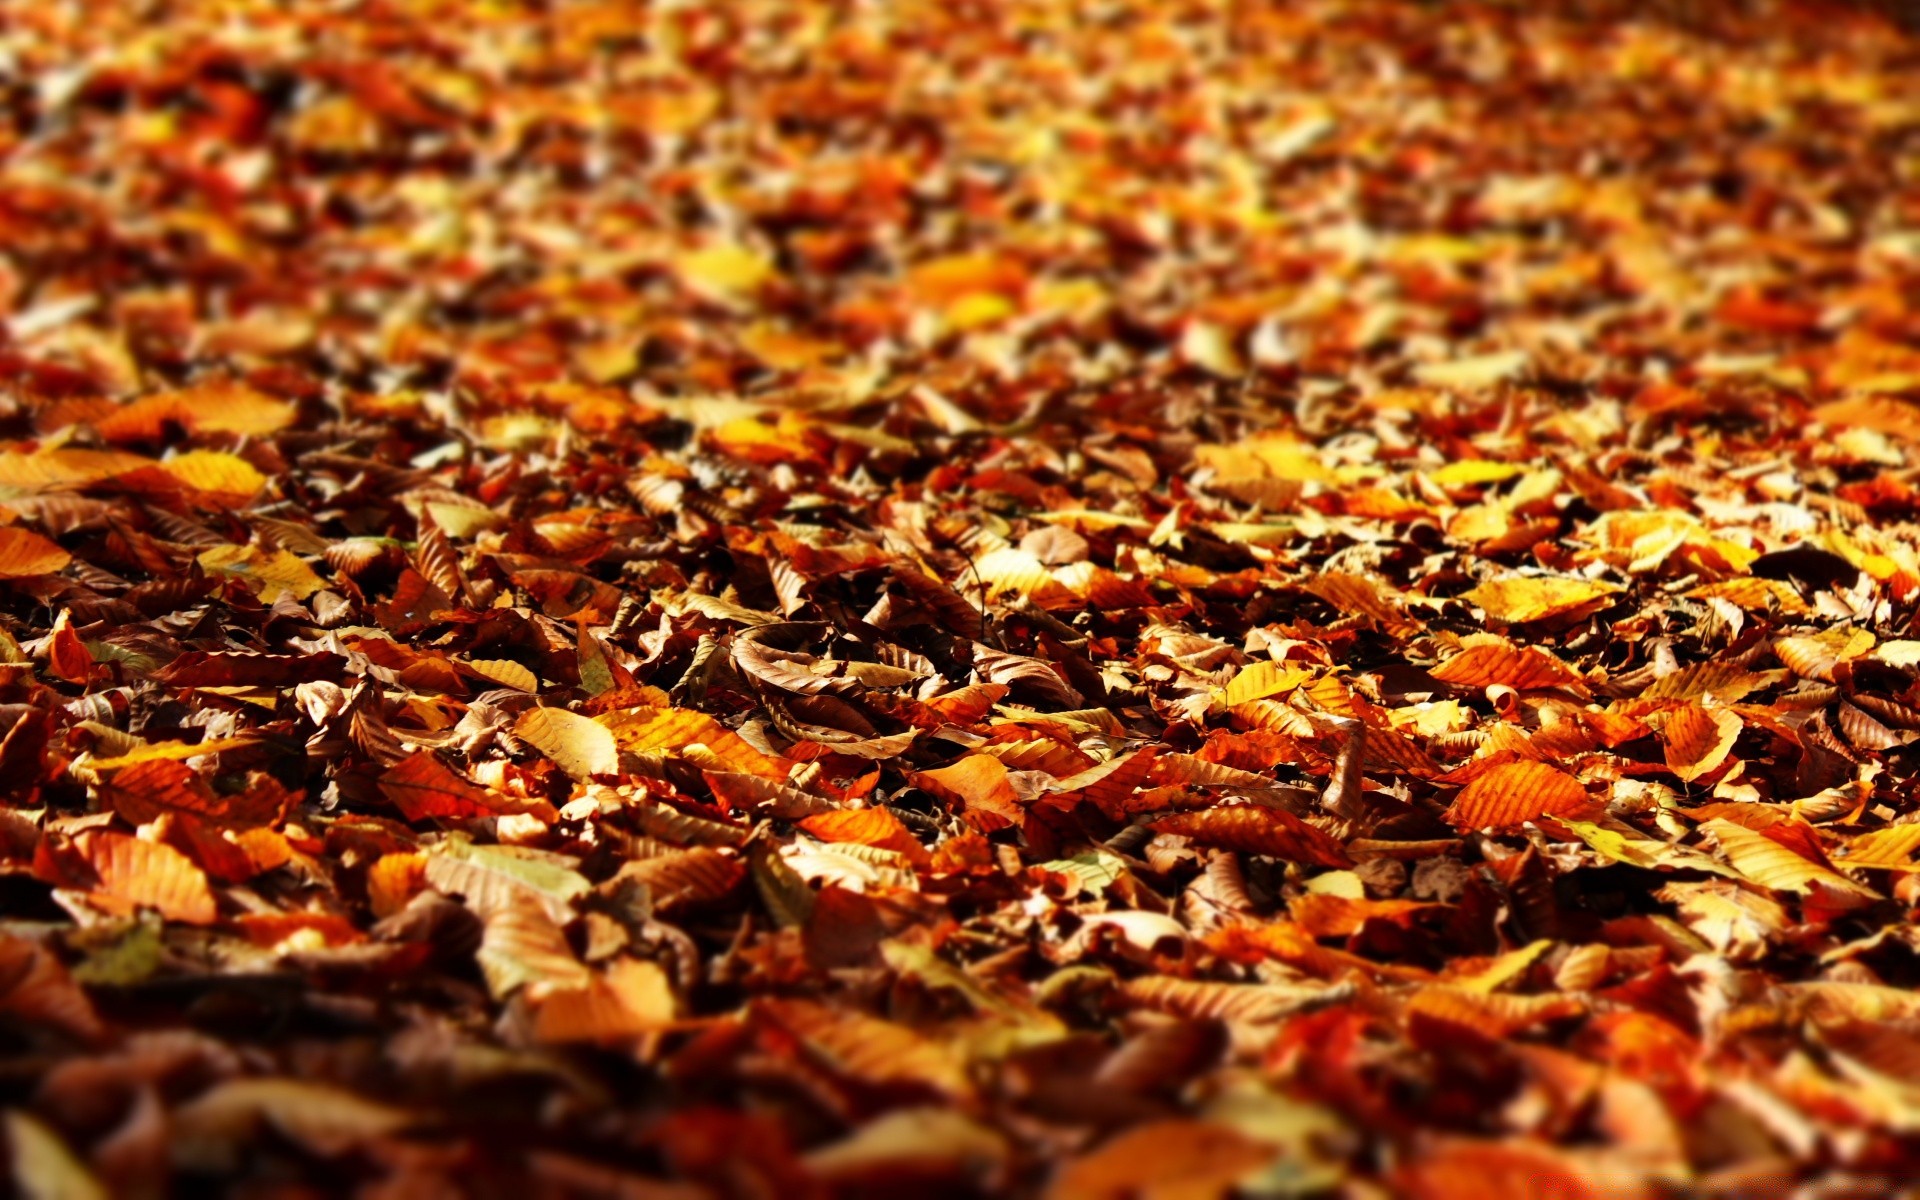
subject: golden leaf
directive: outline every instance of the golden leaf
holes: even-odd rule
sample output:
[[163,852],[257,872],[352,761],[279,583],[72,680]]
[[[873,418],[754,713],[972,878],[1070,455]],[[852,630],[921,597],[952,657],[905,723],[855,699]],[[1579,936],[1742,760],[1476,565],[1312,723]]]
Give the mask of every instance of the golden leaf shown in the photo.
[[1483,609],[1490,618],[1510,625],[1588,612],[1600,606],[1620,590],[1615,586],[1585,579],[1550,576],[1512,576],[1484,582],[1460,597]]
[[787,780],[787,763],[763,753],[705,713],[687,709],[639,707],[606,714],[596,719],[610,730],[619,748],[641,755],[689,756],[697,746],[704,766],[718,765],[727,770],[779,781]]
[[666,972],[656,963],[623,956],[584,987],[548,991],[540,1002],[533,1029],[534,1039],[542,1043],[609,1042],[635,1037],[670,1025],[675,1018],[676,1000]]
[[155,465],[152,459],[124,452],[75,449],[62,447],[25,454],[15,451],[0,452],[0,491],[31,492],[78,488]]
[[732,304],[747,301],[777,274],[773,262],[758,252],[742,246],[722,243],[678,254],[672,266],[682,282],[692,291],[706,298]]
[[283,549],[268,551],[253,545],[225,545],[210,548],[197,556],[200,566],[209,573],[235,576],[244,580],[264,599],[273,600],[285,591],[296,600],[304,600],[325,587],[324,583],[303,560]]
[[1844,845],[1845,855],[1836,861],[1843,867],[1866,867],[1897,870],[1917,869],[1912,857],[1920,848],[1920,822],[1891,826],[1849,839]]
[[265,485],[267,479],[252,464],[234,454],[215,451],[195,450],[178,455],[159,464],[160,469],[191,491],[201,494],[211,503],[220,507],[241,507],[251,501]]
[[1474,779],[1463,789],[1446,814],[1449,822],[1462,829],[1510,828],[1544,816],[1572,815],[1590,809],[1592,801],[1578,780],[1555,767],[1539,762],[1518,762],[1499,765]]
[[473,659],[463,663],[471,672],[502,686],[527,693],[539,692],[539,680],[533,671],[520,663],[509,659]]
[[1726,760],[1743,727],[1739,715],[1726,708],[1709,708],[1690,703],[1670,713],[1661,729],[1666,744],[1665,757],[1669,768],[1683,781],[1691,782],[1719,768]]
[[1522,473],[1524,469],[1520,464],[1479,459],[1466,459],[1453,462],[1428,473],[1428,478],[1442,487],[1450,489],[1504,481]]
[[1244,667],[1226,687],[1224,700],[1229,707],[1290,691],[1313,678],[1314,672],[1308,669],[1267,660],[1259,660]]
[[205,873],[184,855],[170,846],[107,830],[91,830],[76,838],[76,845],[99,879],[94,895],[123,908],[152,907],[168,919],[202,925],[214,923],[219,914]]
[[1484,635],[1463,639],[1463,649],[1431,671],[1433,678],[1472,689],[1502,684],[1522,690],[1550,688],[1580,689],[1585,681],[1574,669],[1548,653],[1533,646],[1520,646]]
[[4,1124],[12,1165],[12,1176],[17,1195],[24,1200],[108,1200],[111,1194],[57,1135],[38,1119],[23,1111],[11,1109],[5,1112]]
[[1458,359],[1445,362],[1424,363],[1415,368],[1412,374],[1416,382],[1427,386],[1469,391],[1490,388],[1495,384],[1513,377],[1527,366],[1529,360],[1526,351],[1514,350]]
[[593,985],[594,976],[576,957],[562,929],[540,904],[521,896],[489,913],[476,958],[492,995],[498,1000],[523,987],[531,987],[537,997],[553,991],[585,989]]
[[619,774],[619,749],[614,733],[606,726],[592,719],[564,709],[541,707],[528,710],[515,722],[514,735],[544,753],[574,779],[586,779],[596,775]]
[[1791,891],[1813,896],[1830,908],[1858,907],[1880,899],[1875,892],[1824,865],[1808,859],[1765,834],[1721,818],[1704,822],[1700,829],[1714,837],[1725,860],[1751,882],[1773,891]]
[[1073,592],[1056,580],[1047,567],[1035,555],[1017,547],[1002,547],[981,556],[972,566],[994,595],[1013,594],[1046,608],[1074,607],[1080,603]]
[[1707,584],[1689,590],[1685,596],[1694,599],[1723,599],[1743,609],[1761,613],[1775,612],[1797,616],[1810,614],[1813,610],[1793,587],[1781,581],[1748,577]]

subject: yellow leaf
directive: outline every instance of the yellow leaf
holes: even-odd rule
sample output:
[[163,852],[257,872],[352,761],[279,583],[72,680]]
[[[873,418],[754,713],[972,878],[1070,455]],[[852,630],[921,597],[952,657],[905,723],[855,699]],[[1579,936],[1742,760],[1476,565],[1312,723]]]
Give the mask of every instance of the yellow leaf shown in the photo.
[[700,758],[725,769],[778,781],[787,779],[787,762],[768,756],[705,713],[692,710],[642,707],[606,714],[598,720],[610,730],[619,748],[638,754]]
[[12,1177],[18,1195],[25,1200],[108,1200],[110,1193],[61,1139],[37,1118],[17,1109],[5,1113],[5,1126],[12,1165]]
[[1694,588],[1685,593],[1688,598],[1697,599],[1719,598],[1749,611],[1764,613],[1775,611],[1789,615],[1807,615],[1813,611],[1794,588],[1781,581],[1747,577],[1727,580]]
[[1829,868],[1804,857],[1766,835],[1719,817],[1701,825],[1702,831],[1714,835],[1723,856],[1743,877],[1768,890],[1814,894],[1830,907],[1857,907],[1880,899],[1876,893]]
[[1548,576],[1513,576],[1502,579],[1490,580],[1463,594],[1462,598],[1485,610],[1488,617],[1505,623],[1516,624],[1562,616],[1594,608],[1619,591],[1616,586],[1583,579]]
[[518,662],[505,659],[476,659],[467,661],[464,665],[474,673],[503,686],[523,692],[532,693],[539,691],[539,680],[533,671]]
[[543,707],[529,710],[515,723],[514,734],[547,755],[569,775],[577,779],[585,779],[595,775],[611,775],[619,772],[619,750],[613,731],[592,719],[563,709]]
[[1841,866],[1904,870],[1920,869],[1913,861],[1914,852],[1920,851],[1920,823],[1891,826],[1852,838],[1845,844],[1845,856],[1838,860]]
[[1427,386],[1466,390],[1486,388],[1516,375],[1528,364],[1528,355],[1523,351],[1501,352],[1443,362],[1422,364],[1413,371],[1414,381]]
[[1291,691],[1313,678],[1313,671],[1268,660],[1262,660],[1250,664],[1241,670],[1225,688],[1225,702],[1229,707]]
[[1432,472],[1428,476],[1434,483],[1449,489],[1504,481],[1522,473],[1524,469],[1520,464],[1477,459],[1470,459],[1450,463]]
[[209,573],[237,576],[247,581],[263,599],[273,600],[283,592],[290,593],[295,600],[303,600],[322,589],[326,585],[303,560],[283,549],[268,551],[252,545],[224,545],[208,549],[198,556],[199,565]]
[[1070,590],[1057,581],[1044,564],[1033,554],[1016,547],[1003,547],[986,553],[974,562],[973,567],[995,596],[1011,592],[1044,608],[1077,607],[1080,603]]
[[1232,445],[1205,445],[1195,448],[1196,463],[1214,470],[1216,479],[1228,482],[1269,478],[1301,482],[1334,483],[1337,477],[1316,456],[1313,448],[1285,434],[1267,434],[1253,436]]
[[773,262],[764,255],[743,246],[728,244],[717,244],[680,254],[674,259],[674,269],[684,285],[706,298],[728,303],[741,302],[748,299],[777,274]]
[[161,469],[185,487],[222,506],[239,507],[251,501],[265,485],[267,479],[251,464],[236,455],[215,451],[197,450],[178,455],[159,464]]
[[85,766],[95,771],[114,770],[153,760],[178,760],[256,745],[256,739],[244,737],[212,739],[197,743],[171,741],[140,745],[124,754],[112,757],[86,760]]

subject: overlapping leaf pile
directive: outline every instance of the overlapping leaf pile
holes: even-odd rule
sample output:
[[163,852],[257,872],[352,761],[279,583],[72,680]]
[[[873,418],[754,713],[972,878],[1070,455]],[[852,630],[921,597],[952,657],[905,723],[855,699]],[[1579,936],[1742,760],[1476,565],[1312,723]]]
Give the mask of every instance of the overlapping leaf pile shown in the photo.
[[33,1196],[199,1192],[690,1197],[888,1194],[1583,1196],[1892,1194],[1920,1167],[1919,806],[1920,496],[1910,464],[1920,396],[1920,53],[1881,24],[1778,6],[1594,24],[1469,5],[1046,3],[86,3],[48,0],[0,12],[8,120],[0,125],[0,507],[0,1039],[13,1178]]

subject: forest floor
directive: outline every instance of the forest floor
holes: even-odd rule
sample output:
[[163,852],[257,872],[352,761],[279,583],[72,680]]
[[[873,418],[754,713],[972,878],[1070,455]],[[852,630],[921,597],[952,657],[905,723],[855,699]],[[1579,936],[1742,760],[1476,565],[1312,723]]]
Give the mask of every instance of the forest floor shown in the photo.
[[1920,1163],[1920,748],[1920,46],[1869,17],[1810,6],[1586,22],[1476,4],[1066,0],[545,0],[38,0],[0,5],[0,1080],[8,1165],[20,1195],[705,1198],[1029,1195],[1066,1199],[1907,1196]]

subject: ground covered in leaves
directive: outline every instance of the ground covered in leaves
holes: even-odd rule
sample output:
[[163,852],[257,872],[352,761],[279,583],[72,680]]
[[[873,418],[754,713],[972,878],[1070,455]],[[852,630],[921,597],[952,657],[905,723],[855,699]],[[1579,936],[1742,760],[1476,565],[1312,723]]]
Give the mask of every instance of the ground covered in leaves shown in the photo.
[[1871,18],[1769,5],[1576,21],[1466,4],[756,0],[735,4],[35,0],[0,11],[0,1087],[12,1173],[22,1195],[798,1197],[852,1195],[1607,1197],[1894,1194],[1920,1167],[1920,871],[1917,406],[1920,381],[1920,52]]

